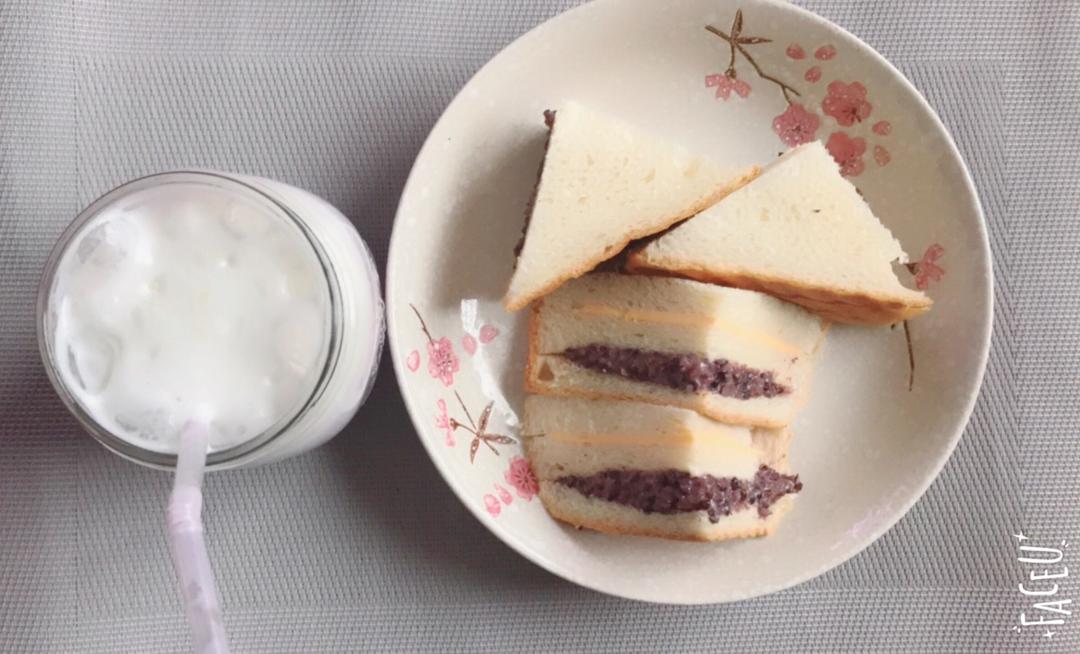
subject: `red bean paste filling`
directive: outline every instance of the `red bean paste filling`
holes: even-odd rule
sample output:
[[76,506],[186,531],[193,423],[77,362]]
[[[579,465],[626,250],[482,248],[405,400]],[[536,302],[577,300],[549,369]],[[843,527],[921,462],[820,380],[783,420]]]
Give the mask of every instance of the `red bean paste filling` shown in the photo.
[[525,218],[521,236],[514,249],[515,261],[516,267],[516,257],[520,256],[522,250],[524,246],[527,232],[531,219],[541,180],[547,153],[554,128],[556,111],[550,110],[545,110],[543,115],[545,123],[548,128],[548,132],[544,146],[544,157],[541,162],[537,172],[536,180],[530,197],[525,210]]
[[584,476],[571,475],[560,477],[556,481],[587,496],[631,507],[646,513],[673,514],[706,510],[711,523],[716,523],[723,517],[755,505],[760,518],[770,515],[770,507],[782,497],[803,490],[797,475],[785,475],[764,464],[757,471],[752,481],[735,478],[718,478],[711,475],[692,475],[687,472],[672,470],[653,471],[610,469]]
[[696,354],[680,354],[594,344],[566,349],[562,355],[577,366],[607,374],[613,374],[636,381],[655,384],[690,392],[708,392],[743,400],[761,397],[770,398],[789,393],[790,389],[776,381],[773,372],[756,370],[724,359],[709,360]]

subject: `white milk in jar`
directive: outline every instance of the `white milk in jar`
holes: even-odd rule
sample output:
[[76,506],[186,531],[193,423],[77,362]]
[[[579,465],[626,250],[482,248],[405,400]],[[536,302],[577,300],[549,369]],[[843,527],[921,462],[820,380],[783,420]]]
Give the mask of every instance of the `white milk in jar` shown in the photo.
[[372,384],[382,343],[382,311],[377,274],[370,253],[348,220],[324,200],[293,187],[261,178],[205,172],[176,172],[142,178],[110,192],[85,210],[65,233],[51,256],[39,297],[39,340],[50,377],[65,403],[96,437],[119,454],[148,465],[172,465],[181,428],[191,420],[209,428],[211,469],[278,460],[322,443],[337,433],[354,414]]

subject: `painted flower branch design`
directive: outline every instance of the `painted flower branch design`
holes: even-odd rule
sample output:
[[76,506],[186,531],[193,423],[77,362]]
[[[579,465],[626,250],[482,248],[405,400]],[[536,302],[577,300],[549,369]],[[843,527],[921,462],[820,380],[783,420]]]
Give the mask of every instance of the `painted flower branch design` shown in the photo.
[[[781,80],[764,72],[748,51],[745,46],[768,43],[772,40],[764,37],[748,36],[742,35],[743,21],[742,9],[737,9],[729,34],[712,25],[706,25],[705,29],[728,43],[730,54],[729,64],[723,76],[734,86],[739,83],[736,68],[736,53],[741,54],[744,58],[753,68],[759,77],[776,85],[780,88],[786,101],[790,104],[794,102],[791,97],[801,95],[798,91]],[[745,93],[738,93],[743,97],[749,94],[749,88],[747,84]]]
[[456,446],[456,440],[454,434],[454,430],[448,412],[448,407],[446,401],[440,398],[436,402],[437,410],[435,424],[436,428],[442,431],[444,435],[445,443],[448,447],[452,447]]
[[[727,45],[728,63],[724,72],[705,76],[705,87],[715,89],[716,97],[727,101],[733,94],[745,98],[750,94],[751,86],[737,74],[739,59],[745,61],[759,78],[770,83],[778,88],[788,107],[772,120],[772,130],[786,146],[793,147],[816,140],[826,118],[831,119],[839,127],[822,138],[827,149],[841,168],[841,174],[850,177],[860,176],[866,169],[865,157],[869,152],[879,168],[892,162],[892,155],[883,143],[869,143],[868,138],[886,137],[892,132],[889,121],[878,120],[867,135],[850,131],[869,119],[875,107],[868,98],[868,89],[860,82],[835,79],[827,84],[823,98],[816,105],[809,100],[815,85],[825,77],[828,63],[838,57],[838,49],[828,42],[813,49],[813,58],[818,62],[805,70],[801,78],[810,85],[809,92],[801,91],[778,74],[766,70],[750,50],[750,46],[772,43],[772,38],[745,35],[743,11],[737,9],[730,28],[726,31],[714,25],[706,25],[705,30],[719,38]],[[795,63],[806,59],[808,50],[798,43],[790,43],[784,50],[787,59]]]
[[[519,442],[510,436],[489,431],[494,406],[494,402],[488,402],[475,421],[458,391],[453,392],[464,416],[464,421],[452,416],[446,399],[436,398],[434,426],[442,436],[446,446],[452,448],[457,446],[456,434],[460,429],[470,434],[469,463],[474,464],[482,443],[497,456],[502,456],[498,446],[514,445]],[[450,338],[434,336],[418,308],[410,303],[427,343],[428,374],[446,387],[451,387],[455,380],[455,375],[461,371],[461,363]],[[529,503],[539,493],[539,484],[527,460],[521,456],[512,456],[502,478],[515,491],[518,498]],[[493,324],[482,324],[474,334],[466,333],[462,335],[461,346],[468,356],[473,356],[481,346],[491,343],[500,335],[500,329]],[[514,502],[514,495],[504,484],[493,482],[494,492],[482,495],[481,500],[486,511],[491,517],[498,517],[504,508]],[[420,350],[412,350],[405,358],[406,369],[415,374],[422,365]]]
[[479,421],[475,422],[460,395],[455,391],[455,396],[466,417],[468,425],[450,416],[448,422],[451,432],[455,432],[460,428],[473,435],[470,447],[469,457],[470,463],[474,462],[481,443],[486,446],[498,457],[499,452],[495,444],[506,445],[516,444],[516,440],[506,435],[489,433],[488,429],[494,402],[489,402],[480,413]]
[[873,108],[871,104],[866,100],[867,90],[860,82],[854,82],[847,84],[838,80],[830,83],[827,88],[827,95],[822,104],[822,109],[825,114],[835,119],[839,125],[849,127],[868,118]]
[[850,177],[858,176],[863,172],[865,165],[862,157],[866,150],[866,140],[858,136],[853,138],[844,132],[838,131],[831,134],[826,144],[826,148],[840,167],[841,174]]
[[785,111],[773,119],[772,126],[773,130],[785,145],[792,147],[815,140],[816,132],[820,125],[820,117],[816,114],[808,111],[800,104],[790,104]]
[[[427,349],[429,360],[429,373],[448,387],[454,383],[454,374],[460,371],[460,361],[455,354],[452,342],[446,337],[435,339],[432,335],[420,313],[415,306],[409,305],[417,317],[428,342]],[[476,336],[466,332],[461,339],[462,349],[470,356],[475,355],[480,345],[491,343],[501,332],[495,325],[485,324],[480,327]],[[414,349],[406,357],[406,367],[412,372],[416,372],[421,364],[420,352]]]
[[515,489],[519,497],[529,502],[539,491],[539,483],[527,460],[524,457],[516,456],[511,459],[509,467],[504,475],[505,480]]
[[926,290],[932,282],[939,282],[944,277],[945,271],[938,263],[939,259],[945,254],[945,248],[941,245],[936,243],[929,246],[919,261],[905,264],[910,273],[914,275],[916,287],[921,290]]
[[[516,490],[518,498],[528,502],[539,493],[539,483],[527,460],[520,456],[516,456],[511,459],[510,464],[504,475],[505,481]],[[507,488],[496,482],[493,486],[496,493],[485,494],[482,499],[486,511],[493,517],[498,517],[502,510],[503,506],[509,506],[515,500]]]
[[[867,130],[861,126],[868,122],[875,109],[865,85],[859,81],[833,79],[826,85],[818,103],[811,101],[818,83],[826,77],[828,65],[841,54],[832,43],[821,44],[812,50],[815,62],[802,72],[802,78],[809,86],[802,92],[779,75],[767,72],[749,50],[749,46],[772,43],[772,39],[761,36],[747,36],[744,32],[744,17],[741,8],[736,10],[730,29],[726,31],[714,25],[706,25],[704,30],[724,41],[729,62],[724,72],[705,75],[705,87],[715,89],[716,97],[726,101],[734,94],[745,99],[750,93],[750,85],[738,76],[737,65],[741,56],[759,78],[778,87],[787,107],[771,121],[772,130],[784,145],[790,148],[817,140],[819,131],[828,119],[837,126],[822,138],[824,145],[839,167],[842,175],[851,178],[861,176],[866,170],[868,153],[879,168],[889,165],[894,157],[885,144],[892,131],[892,123],[878,118]],[[930,245],[920,260],[906,265],[918,289],[925,290],[945,275],[938,262],[945,252],[941,244]],[[789,43],[783,52],[789,62],[801,62],[807,59],[809,49],[798,43]],[[909,390],[914,380],[914,358],[908,322],[903,322],[909,356]]]
[[[440,381],[447,387],[453,386],[454,376],[460,369],[460,361],[454,352],[453,345],[449,338],[444,337],[437,339],[433,337],[419,311],[415,306],[410,304],[411,308],[419,321],[423,332],[427,339],[428,371],[431,376]],[[414,357],[410,354],[407,364],[410,368],[419,367],[419,357]]]
[[[919,261],[904,264],[906,268],[914,277],[917,289],[927,290],[931,282],[940,282],[946,272],[936,263],[945,253],[945,247],[938,243],[929,246]],[[913,389],[915,369],[915,359],[911,336],[909,321],[904,319],[903,326],[907,349],[909,366],[908,388],[909,392]]]

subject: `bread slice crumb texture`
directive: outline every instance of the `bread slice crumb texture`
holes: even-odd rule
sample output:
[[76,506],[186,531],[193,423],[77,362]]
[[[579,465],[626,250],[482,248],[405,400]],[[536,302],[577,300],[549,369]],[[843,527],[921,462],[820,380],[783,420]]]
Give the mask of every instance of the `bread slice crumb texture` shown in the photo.
[[508,310],[517,310],[619,253],[632,240],[651,235],[697,213],[753,178],[758,172],[757,167],[728,168],[621,121],[571,101],[558,109],[522,250],[504,302]]
[[907,255],[888,229],[882,225],[852,184],[841,175],[834,161],[819,141],[793,149],[765,168],[760,177],[628,256],[628,266],[632,271],[674,274],[694,279],[767,292],[806,307],[833,320],[867,324],[886,324],[912,317],[927,310],[932,302],[925,294],[903,287],[893,270],[893,262],[907,262]]

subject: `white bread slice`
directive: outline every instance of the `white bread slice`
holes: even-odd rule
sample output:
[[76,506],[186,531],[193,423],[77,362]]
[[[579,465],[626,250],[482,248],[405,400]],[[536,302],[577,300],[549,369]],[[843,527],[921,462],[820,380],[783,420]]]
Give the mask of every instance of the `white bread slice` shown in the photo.
[[[788,424],[808,395],[810,374],[829,323],[799,307],[764,294],[674,278],[595,273],[570,282],[535,305],[531,314],[526,389],[532,393],[632,400],[683,407],[727,423],[780,427]],[[561,356],[568,348],[597,344],[679,354],[696,354],[710,360],[723,359],[758,370],[773,372],[775,380],[791,391],[778,396],[741,399],[708,392],[691,392],[584,368]]]
[[767,465],[780,472],[788,472],[787,452],[790,441],[790,431],[731,426],[713,421],[688,410],[632,402],[529,396],[525,403],[524,428],[526,453],[540,484],[540,497],[551,516],[574,525],[608,533],[641,535],[690,540],[716,540],[762,536],[774,530],[795,497],[786,495],[770,507],[770,515],[762,519],[753,505],[712,523],[704,511],[670,514],[647,514],[634,508],[585,495],[556,481],[564,475],[587,475],[607,469],[660,470],[674,469],[695,474],[751,480],[760,465]]
[[504,303],[511,312],[522,308],[566,281],[586,273],[600,263],[618,254],[630,241],[656,233],[695,214],[758,175],[758,167],[729,169],[622,122],[571,101],[557,110],[522,249]]
[[765,168],[760,177],[715,205],[630,254],[627,269],[637,272],[657,272],[766,292],[801,305],[834,321],[859,324],[892,324],[926,312],[933,303],[925,294],[903,287],[892,269],[892,261],[907,262],[907,257],[897,240],[878,220],[853,185],[840,174],[837,165],[819,141],[794,148]]
[[780,462],[784,459],[790,439],[790,431],[731,425],[715,421],[685,409],[635,402],[532,395],[526,397],[524,428],[534,472],[542,479],[570,475],[587,475],[611,468],[654,470],[677,469],[694,475],[711,474],[718,477],[752,478],[760,465]]

